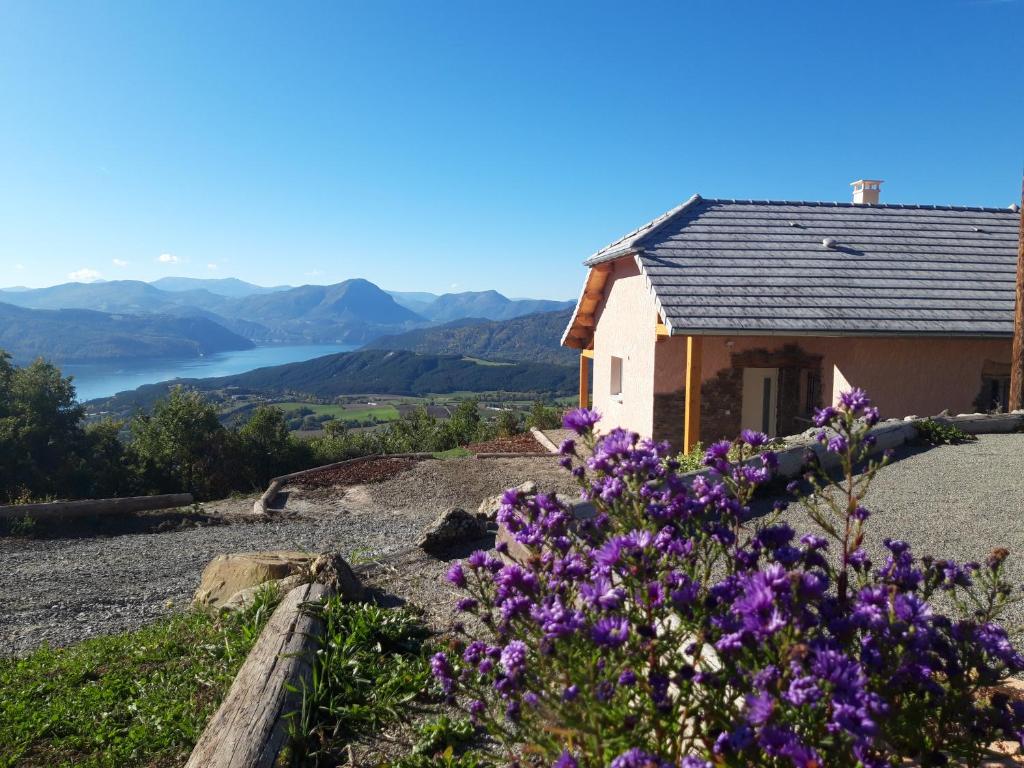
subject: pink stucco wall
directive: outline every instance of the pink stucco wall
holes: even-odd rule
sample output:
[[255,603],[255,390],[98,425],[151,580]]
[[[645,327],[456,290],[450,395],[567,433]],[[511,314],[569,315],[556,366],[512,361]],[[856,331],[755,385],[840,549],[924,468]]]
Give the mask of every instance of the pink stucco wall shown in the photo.
[[[808,353],[822,356],[822,392],[824,399],[835,398],[846,383],[866,389],[885,417],[900,417],[910,414],[931,415],[947,409],[955,413],[972,411],[982,385],[981,374],[985,362],[1009,363],[1011,348],[1010,340],[942,338],[818,337],[790,336],[710,336],[704,337],[702,379],[709,382],[719,370],[731,367],[730,354],[753,349],[778,350],[793,344]],[[602,429],[623,426],[650,437],[654,427],[654,396],[681,392],[685,380],[686,344],[684,336],[656,340],[657,306],[644,278],[632,258],[616,261],[603,298],[596,311],[592,386],[594,407],[603,414]],[[610,396],[611,356],[623,359],[622,396]]]
[[704,338],[703,380],[711,379],[717,371],[730,365],[730,354],[748,349],[777,350],[788,344],[796,345],[809,353],[822,355],[822,393],[835,399],[847,383],[867,390],[884,417],[900,417],[911,414],[932,416],[947,408],[954,413],[974,411],[974,401],[982,387],[981,371],[986,361],[1009,363],[1011,348],[1010,340],[944,338],[822,337],[739,336],[734,337],[709,336]]
[[[644,435],[650,435],[652,427],[652,406],[654,390],[655,328],[657,321],[657,307],[644,279],[633,259],[623,259],[614,263],[604,296],[595,313],[594,354],[592,379],[593,405],[603,416],[600,427],[605,430],[618,426],[626,426]],[[610,394],[611,356],[621,357],[623,361],[621,397],[614,397]]]

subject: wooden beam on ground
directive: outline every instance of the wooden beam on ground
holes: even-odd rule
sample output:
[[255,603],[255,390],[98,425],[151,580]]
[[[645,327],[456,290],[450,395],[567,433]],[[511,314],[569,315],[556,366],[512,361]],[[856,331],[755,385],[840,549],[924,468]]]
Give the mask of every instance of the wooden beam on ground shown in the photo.
[[579,407],[584,408],[588,408],[590,404],[589,367],[588,357],[581,353],[579,360]]
[[1014,321],[1014,331],[1012,347],[1009,405],[1010,410],[1024,409],[1024,181],[1022,181],[1018,242]]
[[702,336],[687,336],[687,351],[683,450],[688,452],[700,439],[700,418],[702,367]]
[[274,612],[242,666],[220,707],[211,719],[184,768],[273,768],[287,740],[287,723],[283,717],[301,706],[301,690],[304,683],[308,684],[311,671],[311,663],[324,628],[322,622],[302,609],[302,604],[328,597],[331,591],[323,584],[307,584],[294,589],[287,594]]
[[82,500],[18,505],[0,506],[0,520],[22,519],[28,517],[38,521],[59,518],[72,518],[102,515],[123,514],[188,506],[193,503],[192,493]]

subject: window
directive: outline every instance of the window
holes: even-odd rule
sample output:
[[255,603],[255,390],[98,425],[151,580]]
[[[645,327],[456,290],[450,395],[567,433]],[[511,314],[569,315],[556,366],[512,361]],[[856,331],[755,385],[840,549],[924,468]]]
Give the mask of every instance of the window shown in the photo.
[[612,356],[610,359],[610,394],[614,397],[621,397],[622,391],[622,375],[623,361],[621,357]]

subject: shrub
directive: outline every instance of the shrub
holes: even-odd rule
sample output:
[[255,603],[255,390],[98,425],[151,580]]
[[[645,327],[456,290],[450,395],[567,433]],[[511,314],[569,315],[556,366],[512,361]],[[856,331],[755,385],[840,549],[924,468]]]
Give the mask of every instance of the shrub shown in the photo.
[[956,444],[967,442],[976,441],[978,437],[962,430],[953,424],[938,422],[930,418],[913,422],[917,433],[918,439],[931,445],[950,444]]
[[[886,540],[886,561],[875,569],[863,547],[869,513],[862,503],[873,475],[886,460],[870,456],[878,414],[860,389],[842,394],[841,405],[816,412],[819,438],[842,463],[841,480],[814,469],[806,477],[816,493],[802,499],[823,533],[800,537],[780,519],[784,503],[762,522],[747,523],[752,493],[771,476],[776,460],[771,451],[749,458],[767,443],[766,435],[745,430],[738,441],[713,443],[703,459],[710,472],[685,485],[667,447],[618,429],[595,441],[596,413],[579,408],[564,419],[593,451],[581,464],[571,440],[562,445],[563,459],[599,512],[593,521],[577,525],[555,496],[507,490],[498,518],[534,555],[520,566],[479,551],[451,568],[448,580],[469,593],[458,608],[476,615],[489,632],[487,639],[470,637],[432,658],[433,673],[446,693],[463,701],[473,719],[537,764],[636,766],[892,766],[909,757],[929,766],[955,761],[976,765],[990,740],[1020,737],[1024,707],[990,691],[995,684],[1024,668],[1024,661],[995,620],[1012,597],[1002,572],[1006,550],[995,550],[984,565],[915,558],[906,542]],[[964,610],[962,616],[948,617],[930,603],[940,593]]]
[[542,400],[535,400],[532,404],[531,409],[527,416],[526,424],[528,428],[534,428],[542,430],[558,428],[561,424],[561,411],[556,405],[549,404]]

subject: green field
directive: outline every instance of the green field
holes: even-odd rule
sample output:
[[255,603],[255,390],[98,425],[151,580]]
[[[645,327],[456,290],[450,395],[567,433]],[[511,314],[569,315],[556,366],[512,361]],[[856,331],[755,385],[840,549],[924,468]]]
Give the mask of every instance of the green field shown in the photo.
[[399,415],[397,408],[393,405],[354,407],[348,407],[336,404],[328,404],[292,402],[274,403],[276,407],[281,408],[287,416],[293,412],[303,408],[309,409],[317,416],[326,415],[339,420],[345,421],[349,420],[362,421],[375,418],[379,421],[389,421],[397,419]]

